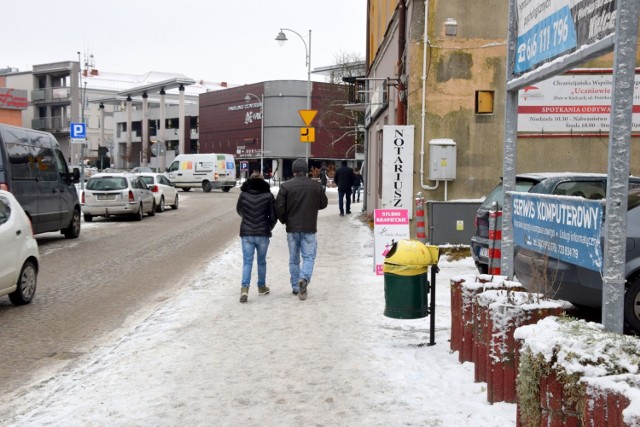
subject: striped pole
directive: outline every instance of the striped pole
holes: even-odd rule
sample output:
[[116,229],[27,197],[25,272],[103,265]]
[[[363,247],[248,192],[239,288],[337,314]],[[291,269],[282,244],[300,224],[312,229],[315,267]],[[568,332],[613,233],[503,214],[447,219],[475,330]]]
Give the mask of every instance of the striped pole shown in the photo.
[[491,210],[489,216],[489,245],[488,256],[489,258],[488,273],[492,275],[501,275],[501,251],[502,229],[502,211],[497,211]]
[[426,243],[425,223],[424,204],[425,203],[424,198],[421,192],[418,192],[415,201],[416,210],[415,208],[416,224],[416,239],[422,243]]

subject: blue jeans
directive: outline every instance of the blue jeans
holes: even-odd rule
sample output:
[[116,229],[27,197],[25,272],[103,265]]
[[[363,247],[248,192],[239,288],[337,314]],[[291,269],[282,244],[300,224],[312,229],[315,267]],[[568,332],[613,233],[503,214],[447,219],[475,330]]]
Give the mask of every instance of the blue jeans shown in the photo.
[[[317,252],[317,242],[315,233],[289,232],[287,237],[289,252],[289,261],[290,281],[293,291],[299,291],[298,283],[300,279],[305,279],[310,283]],[[302,264],[299,262],[302,256]]]
[[359,202],[360,198],[361,186],[353,186],[352,189],[352,202],[356,202],[356,197],[358,202]]
[[351,212],[351,190],[349,187],[349,190],[338,190],[339,202],[339,210],[341,214],[345,213],[343,206],[343,198],[346,198],[346,212],[349,213]]
[[254,258],[254,253],[257,253],[258,279],[257,284],[260,288],[261,287],[266,285],[266,258],[268,247],[270,242],[270,238],[266,236],[241,236],[243,260],[242,277],[241,287],[250,287],[253,260]]

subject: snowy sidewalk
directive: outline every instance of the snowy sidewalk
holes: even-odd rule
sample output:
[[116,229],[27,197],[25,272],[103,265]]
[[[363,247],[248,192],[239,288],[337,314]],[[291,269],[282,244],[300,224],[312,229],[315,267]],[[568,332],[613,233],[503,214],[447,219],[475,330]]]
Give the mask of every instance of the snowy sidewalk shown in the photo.
[[[487,404],[484,383],[473,383],[473,364],[458,364],[457,354],[449,352],[450,314],[449,283],[452,276],[474,273],[473,261],[441,262],[437,283],[436,346],[428,347],[429,318],[412,320],[387,319],[383,316],[384,302],[383,277],[372,273],[373,247],[372,231],[355,215],[339,217],[334,193],[330,195],[330,206],[319,214],[319,253],[306,302],[292,295],[288,277],[288,252],[284,226],[277,224],[268,253],[267,283],[272,294],[259,297],[253,280],[247,304],[239,304],[242,256],[238,239],[203,272],[194,272],[194,281],[122,338],[82,358],[74,367],[31,389],[11,406],[13,417],[5,409],[1,426],[181,426],[461,426],[515,426],[515,404]],[[353,211],[360,211],[361,204],[354,204]]]

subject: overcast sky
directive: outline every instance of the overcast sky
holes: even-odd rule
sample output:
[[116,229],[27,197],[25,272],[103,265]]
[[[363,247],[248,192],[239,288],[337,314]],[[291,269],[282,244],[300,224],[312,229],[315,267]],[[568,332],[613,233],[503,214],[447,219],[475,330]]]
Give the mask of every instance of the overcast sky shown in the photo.
[[[332,65],[341,53],[360,55],[364,60],[366,36],[366,0],[255,0],[233,1],[209,0],[108,0],[101,2],[73,0],[46,1],[36,0],[20,0],[5,4],[3,10],[3,38],[0,53],[0,68],[7,66],[30,72],[33,65],[61,61],[77,61],[80,50],[83,63],[86,55],[94,54],[96,69],[112,72],[142,74],[148,71],[159,71],[180,73],[197,80],[243,84],[269,80],[286,79],[306,80],[305,46],[295,33],[285,32],[289,40],[282,47],[274,40],[281,28],[289,28],[301,34],[308,45],[308,31],[312,30],[311,47],[311,69]],[[312,75],[312,80],[324,82],[324,77]]]

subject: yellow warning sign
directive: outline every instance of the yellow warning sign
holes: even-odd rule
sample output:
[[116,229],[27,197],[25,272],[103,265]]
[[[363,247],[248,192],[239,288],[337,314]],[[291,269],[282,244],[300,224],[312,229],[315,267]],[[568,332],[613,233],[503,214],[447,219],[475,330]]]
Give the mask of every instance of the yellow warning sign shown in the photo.
[[303,120],[306,126],[310,126],[311,123],[315,117],[317,113],[317,110],[299,110],[299,113]]
[[309,142],[307,143],[315,142],[315,128],[313,127],[302,127],[304,128],[300,128],[300,142]]

